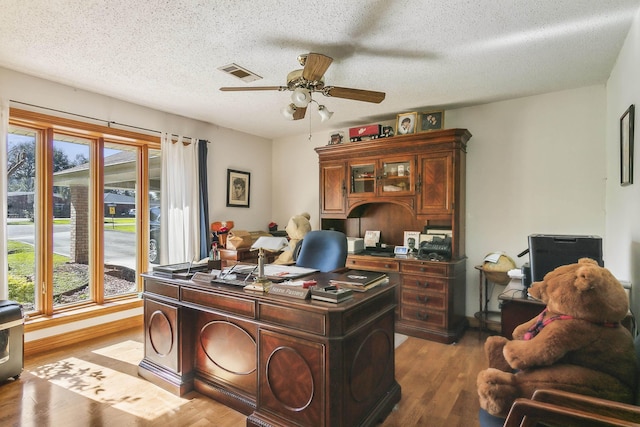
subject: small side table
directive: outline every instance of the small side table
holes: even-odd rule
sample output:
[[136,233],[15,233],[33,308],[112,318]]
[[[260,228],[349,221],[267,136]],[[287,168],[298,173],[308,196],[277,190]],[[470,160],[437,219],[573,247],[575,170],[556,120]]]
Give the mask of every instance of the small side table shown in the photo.
[[474,266],[479,272],[479,311],[474,314],[474,316],[479,322],[479,339],[483,330],[488,330],[487,325],[491,324],[496,325],[501,325],[501,312],[488,310],[488,304],[490,299],[488,291],[489,287],[489,282],[481,265]]
[[[257,264],[258,260],[258,251],[247,248],[243,248],[236,250],[221,248],[219,250],[222,266],[225,267],[240,262]],[[267,252],[267,262],[271,263],[279,256],[280,252]]]
[[513,330],[518,326],[536,317],[543,311],[546,306],[543,302],[527,297],[525,291],[519,296],[499,296],[501,311],[501,335],[509,339],[513,339],[512,334]]

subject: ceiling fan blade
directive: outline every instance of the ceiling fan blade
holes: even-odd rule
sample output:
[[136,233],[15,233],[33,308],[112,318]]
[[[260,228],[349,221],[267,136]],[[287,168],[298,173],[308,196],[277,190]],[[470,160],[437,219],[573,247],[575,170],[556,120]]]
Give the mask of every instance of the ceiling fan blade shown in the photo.
[[268,91],[275,90],[279,91],[283,91],[289,89],[285,86],[266,86],[262,87],[221,87],[220,90],[223,91],[263,91],[261,90]]
[[328,68],[331,64],[333,60],[332,58],[321,54],[315,53],[309,53],[306,60],[302,75],[303,78],[310,81],[315,81],[320,80]]
[[330,86],[323,89],[323,94],[327,96],[361,101],[365,102],[378,103],[382,102],[385,98],[386,94],[384,92],[380,92],[340,87]]
[[297,120],[302,119],[305,117],[306,109],[308,108],[304,107],[301,107],[303,108],[297,107],[293,115],[293,120]]

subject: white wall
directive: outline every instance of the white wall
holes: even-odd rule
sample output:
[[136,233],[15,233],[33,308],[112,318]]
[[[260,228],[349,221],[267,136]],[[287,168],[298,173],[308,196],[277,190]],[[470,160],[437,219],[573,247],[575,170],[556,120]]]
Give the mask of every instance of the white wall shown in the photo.
[[[208,154],[209,202],[209,212],[210,222],[228,220],[234,220],[235,229],[267,231],[273,204],[271,179],[272,171],[271,153],[272,147],[271,141],[251,135],[224,128],[216,128],[215,135],[209,139],[212,143]],[[226,207],[227,187],[227,168],[250,173],[250,208]]]
[[[517,259],[517,254],[528,248],[528,236],[535,233],[552,234],[604,235],[605,213],[604,206],[606,177],[604,160],[605,91],[602,85],[517,99],[447,112],[447,126],[468,128],[473,135],[468,146],[467,165],[467,303],[467,315],[478,310],[478,273],[472,266],[482,264],[484,256],[493,251],[503,251],[515,260],[518,267],[529,260],[528,255]],[[497,308],[495,299],[503,287],[495,286],[492,307]]]
[[273,220],[278,223],[280,229],[284,229],[292,216],[305,212],[311,215],[310,221],[313,229],[319,229],[319,176],[318,157],[314,149],[315,147],[325,145],[327,140],[326,135],[317,134],[313,135],[311,141],[308,134],[295,137],[283,138],[273,143],[273,162],[272,175],[273,197]]
[[[467,279],[466,314],[471,317],[478,309],[478,275],[473,266],[481,264],[486,253],[498,250],[504,251],[516,261],[518,266],[527,261],[529,257],[517,258],[517,254],[528,247],[527,235],[535,233],[574,234],[592,234],[604,237],[605,227],[605,124],[605,86],[594,86],[447,111],[445,115],[445,128],[467,128],[473,135],[468,145],[467,164]],[[329,135],[314,134],[310,145],[306,135],[274,141],[273,187],[288,190],[274,193],[274,215],[278,221],[285,221],[298,210],[313,209],[312,225],[318,226],[318,159],[312,147],[326,144]],[[496,307],[496,299],[501,287],[494,289],[492,307]]]
[[[640,74],[640,12],[638,12],[618,57],[607,84],[606,164],[607,168],[606,227],[606,239],[607,266],[618,279],[630,282],[633,287],[631,292],[632,310],[637,317],[640,312],[640,233],[640,176],[637,171],[640,167],[639,125],[640,93],[640,82],[637,78]],[[631,104],[635,104],[636,109],[635,118],[635,143],[634,164],[636,168],[633,185],[620,187],[620,118]]]
[[[208,157],[210,220],[234,220],[237,229],[256,230],[266,230],[271,217],[272,204],[271,179],[271,144],[269,140],[168,113],[121,101],[115,99],[0,68],[0,98],[17,101],[103,120],[92,123],[104,125],[106,120],[149,129],[210,140]],[[226,168],[251,172],[250,208],[226,207]],[[96,318],[90,322],[85,321],[68,324],[51,330],[45,329],[25,335],[25,340],[29,341],[49,335],[83,328],[93,323],[108,322],[109,316]],[[13,107],[61,116],[55,112],[12,103]],[[140,309],[127,312],[122,317],[142,314]],[[90,121],[69,114],[68,118],[83,121]],[[0,235],[0,239],[6,239],[5,235]]]

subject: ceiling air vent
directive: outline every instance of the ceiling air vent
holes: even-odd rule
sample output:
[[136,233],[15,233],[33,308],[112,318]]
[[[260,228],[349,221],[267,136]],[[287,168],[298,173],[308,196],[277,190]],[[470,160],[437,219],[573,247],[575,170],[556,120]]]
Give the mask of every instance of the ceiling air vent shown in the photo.
[[245,82],[252,82],[257,80],[262,79],[262,77],[242,67],[241,67],[234,63],[218,68],[220,70],[237,78]]

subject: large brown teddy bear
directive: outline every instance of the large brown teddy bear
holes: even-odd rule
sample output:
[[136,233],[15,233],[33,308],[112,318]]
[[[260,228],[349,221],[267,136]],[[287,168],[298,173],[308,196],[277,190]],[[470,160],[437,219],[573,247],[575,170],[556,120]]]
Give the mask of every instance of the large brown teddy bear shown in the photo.
[[289,237],[289,247],[283,251],[273,263],[276,264],[294,264],[293,256],[296,246],[311,229],[310,218],[310,214],[304,213],[292,216],[289,220],[285,229]]
[[633,402],[637,378],[637,365],[632,336],[620,323],[628,313],[628,299],[622,286],[608,270],[599,266],[594,260],[583,258],[576,263],[559,267],[545,275],[543,281],[533,283],[529,290],[530,295],[545,302],[548,307],[539,316],[515,328],[512,340],[497,336],[488,337],[485,344],[485,351],[489,361],[489,368],[480,372],[477,379],[480,406],[492,415],[505,416],[515,399],[521,397],[529,398],[537,388],[554,388],[629,403]]

